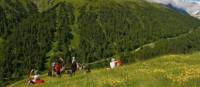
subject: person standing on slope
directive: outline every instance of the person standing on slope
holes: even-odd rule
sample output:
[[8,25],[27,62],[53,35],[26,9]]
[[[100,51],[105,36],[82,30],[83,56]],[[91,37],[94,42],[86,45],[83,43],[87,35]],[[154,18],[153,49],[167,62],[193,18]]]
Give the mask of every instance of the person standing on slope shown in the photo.
[[66,65],[64,60],[61,56],[59,59],[61,63],[62,66],[61,71],[62,73],[65,69],[65,65]]
[[74,56],[73,58],[72,56],[72,60],[71,71],[71,77],[73,74],[74,76],[77,69],[77,63]]
[[57,62],[55,66],[55,68],[56,76],[59,77],[61,76],[61,72],[62,66],[60,62]]

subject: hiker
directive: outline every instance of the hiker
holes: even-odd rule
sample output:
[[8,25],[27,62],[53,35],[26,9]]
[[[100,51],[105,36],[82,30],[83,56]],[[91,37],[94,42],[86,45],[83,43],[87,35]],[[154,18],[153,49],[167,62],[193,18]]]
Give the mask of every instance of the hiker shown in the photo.
[[73,61],[71,67],[71,74],[74,75],[75,75],[75,73],[77,69],[77,62],[75,61]]
[[62,66],[61,71],[62,73],[65,69],[65,63],[63,58],[61,56],[59,59],[61,63]]
[[53,74],[52,70],[53,69],[48,69],[48,76],[52,76],[52,72]]
[[86,73],[90,73],[91,71],[90,67],[85,65],[83,67],[83,71]]
[[84,70],[83,69],[83,65],[79,63],[77,63],[77,69],[80,71]]
[[72,63],[76,61],[74,56],[73,58],[72,56]]
[[124,64],[122,60],[117,60],[116,63],[117,67],[123,66],[123,64]]
[[[41,81],[40,76],[37,70],[33,70],[33,68],[30,73],[29,78],[30,80],[28,82],[29,85],[34,84],[40,84],[44,83],[44,80],[42,80]],[[34,71],[34,76],[33,74]]]
[[75,57],[72,57],[72,62],[70,70],[67,71],[67,72],[70,76],[75,75],[76,70],[78,69],[76,59],[75,61]]
[[52,71],[50,72],[52,72],[52,76],[54,76],[55,68],[56,62],[54,62],[56,61],[52,62],[52,66],[50,67],[52,67]]
[[61,76],[61,72],[62,64],[61,66],[60,62],[57,62],[55,66],[55,68],[56,76],[59,77]]
[[77,62],[76,61],[77,69],[77,70],[82,71],[83,69],[83,65]]
[[112,69],[116,68],[116,62],[114,58],[112,58],[110,64],[110,68]]

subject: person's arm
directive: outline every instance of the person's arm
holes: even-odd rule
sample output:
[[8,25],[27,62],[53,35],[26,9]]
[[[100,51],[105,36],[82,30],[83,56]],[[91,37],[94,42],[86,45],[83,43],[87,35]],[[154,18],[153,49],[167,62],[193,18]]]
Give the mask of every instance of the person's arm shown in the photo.
[[61,56],[60,60],[63,62],[64,62],[64,60]]
[[34,70],[32,69],[29,75],[30,78],[32,78],[32,74]]

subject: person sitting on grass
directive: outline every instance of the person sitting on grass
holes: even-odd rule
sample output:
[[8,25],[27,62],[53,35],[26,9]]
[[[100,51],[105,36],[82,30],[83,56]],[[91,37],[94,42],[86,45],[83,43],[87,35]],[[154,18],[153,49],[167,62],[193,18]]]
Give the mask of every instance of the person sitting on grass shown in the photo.
[[124,64],[122,60],[118,59],[116,62],[117,67],[123,66],[123,64]]
[[83,68],[84,72],[86,73],[90,73],[91,71],[90,67],[87,65],[88,66],[84,65]]
[[110,64],[110,68],[112,69],[116,68],[116,64],[118,62],[114,60],[116,59],[112,58]]
[[[30,73],[29,78],[28,85],[35,84],[40,84],[44,83],[44,80],[42,80],[41,81],[40,76],[37,70],[33,70],[33,68]],[[34,76],[33,74],[34,71]]]

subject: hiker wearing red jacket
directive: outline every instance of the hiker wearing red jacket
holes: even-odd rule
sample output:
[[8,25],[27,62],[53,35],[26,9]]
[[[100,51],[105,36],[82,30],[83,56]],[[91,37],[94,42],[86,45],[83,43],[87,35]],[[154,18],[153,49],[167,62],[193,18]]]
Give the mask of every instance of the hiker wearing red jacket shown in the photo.
[[55,68],[56,76],[60,77],[61,76],[61,72],[62,66],[60,63],[56,63]]
[[117,67],[122,66],[123,66],[123,61],[121,60],[120,60],[116,61],[116,63]]

